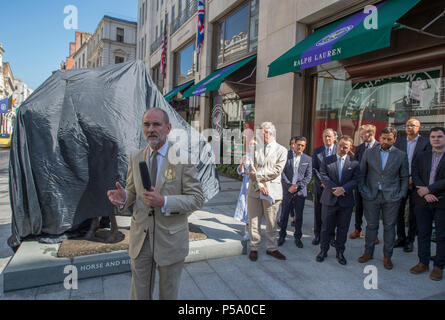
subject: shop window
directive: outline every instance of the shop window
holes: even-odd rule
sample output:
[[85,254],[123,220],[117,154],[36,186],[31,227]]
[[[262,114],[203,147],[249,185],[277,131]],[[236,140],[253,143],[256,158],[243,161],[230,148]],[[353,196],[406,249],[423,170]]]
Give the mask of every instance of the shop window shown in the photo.
[[195,40],[193,42],[181,50],[175,53],[175,86],[179,85],[191,80],[194,79],[194,75],[193,64],[194,58]]
[[[354,145],[360,145],[359,130],[360,126],[366,124],[374,124],[377,129],[376,136],[378,140],[379,133],[384,127],[391,126],[397,129],[399,137],[405,136],[405,124],[408,119],[415,118],[421,122],[421,135],[426,136],[431,128],[437,126],[445,126],[445,105],[444,92],[440,69],[433,69],[425,71],[416,71],[373,80],[358,82],[337,80],[320,74],[317,80],[317,85],[314,136],[314,148],[322,145],[322,131],[327,128],[331,128],[337,131],[339,135],[350,135],[354,140]],[[346,79],[346,72],[338,72],[334,75],[336,79]]]
[[238,59],[251,53],[256,51],[258,42],[258,24],[259,4],[259,0],[252,0],[219,23],[216,27],[216,57],[217,65],[219,66]]
[[[211,117],[212,121],[212,128],[217,131],[221,139],[216,139],[213,143],[215,153],[223,164],[224,157],[230,156],[232,163],[235,163],[235,159],[239,159],[245,152],[245,141],[243,141],[244,132],[247,129],[254,131],[255,109],[255,104],[252,100],[251,102],[241,101],[238,95],[234,93],[223,96],[217,96],[213,98],[213,105]],[[224,130],[233,130],[232,133],[240,133],[233,137],[231,143],[223,142]]]

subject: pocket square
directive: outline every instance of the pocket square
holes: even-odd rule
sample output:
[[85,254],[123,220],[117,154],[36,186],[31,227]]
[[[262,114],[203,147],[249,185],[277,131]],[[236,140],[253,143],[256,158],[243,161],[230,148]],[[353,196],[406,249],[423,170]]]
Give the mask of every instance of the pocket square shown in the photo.
[[303,163],[300,165],[308,165],[308,163]]
[[350,168],[349,166],[348,170],[352,170],[351,166]]

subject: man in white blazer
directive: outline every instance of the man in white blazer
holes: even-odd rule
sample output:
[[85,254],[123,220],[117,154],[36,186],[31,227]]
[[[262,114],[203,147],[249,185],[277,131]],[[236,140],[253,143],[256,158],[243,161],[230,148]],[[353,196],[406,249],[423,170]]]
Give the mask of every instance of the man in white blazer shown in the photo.
[[[130,230],[129,253],[131,260],[132,281],[131,286],[131,300],[153,300],[155,274],[157,265],[159,272],[159,299],[164,300],[177,300],[179,292],[179,285],[184,262],[189,250],[188,215],[202,206],[204,202],[203,193],[196,168],[189,164],[172,164],[168,159],[169,150],[172,146],[168,141],[167,136],[171,129],[171,125],[166,112],[159,108],[152,108],[145,113],[143,119],[143,132],[149,144],[146,148],[135,153],[129,163],[125,190],[117,181],[117,190],[108,191],[109,200],[123,211],[133,204],[133,211]],[[152,185],[151,190],[145,190],[143,184],[139,167],[139,163],[144,161],[148,163]]]
[[263,216],[266,223],[266,240],[267,254],[284,261],[286,257],[277,250],[276,227],[276,223],[277,213],[283,196],[283,192],[281,182],[281,174],[285,166],[287,159],[287,149],[275,141],[276,133],[275,126],[270,122],[264,122],[261,126],[262,132],[264,139],[264,144],[258,144],[254,151],[254,162],[251,166],[250,179],[251,182],[248,189],[248,211],[249,225],[250,249],[249,260],[256,261],[258,257],[258,248],[261,242],[261,224]]

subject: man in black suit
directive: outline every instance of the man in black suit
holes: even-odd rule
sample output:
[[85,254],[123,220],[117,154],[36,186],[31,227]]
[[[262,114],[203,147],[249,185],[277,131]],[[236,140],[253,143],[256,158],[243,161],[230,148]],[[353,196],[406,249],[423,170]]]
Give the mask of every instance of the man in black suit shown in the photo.
[[[379,144],[379,143],[375,138],[376,130],[376,126],[369,124],[360,126],[360,137],[363,143],[356,147],[354,159],[360,163],[362,157],[365,151]],[[349,236],[350,239],[354,239],[358,238],[362,236],[363,212],[363,200],[357,186],[355,190],[355,198],[356,202],[355,209],[355,229]],[[377,244],[380,242],[377,236],[376,243]]]
[[[414,211],[414,206],[413,195],[416,191],[413,186],[413,181],[411,177],[411,166],[417,155],[423,152],[432,150],[429,140],[419,135],[421,124],[417,119],[410,119],[406,122],[405,129],[407,136],[398,138],[393,146],[407,153],[409,164],[409,175],[410,173],[409,186],[407,196],[402,199],[399,208],[397,224],[397,239],[394,247],[404,247],[404,252],[413,252],[413,245],[417,231],[416,222]],[[408,236],[406,236],[405,229],[405,208],[407,200],[409,203],[409,211],[408,222],[409,220]]]
[[328,128],[323,131],[322,136],[324,145],[313,150],[312,165],[314,180],[313,190],[314,200],[314,239],[312,243],[313,245],[317,245],[320,243],[321,223],[322,225],[321,216],[321,205],[320,201],[323,190],[323,185],[321,181],[320,171],[321,164],[326,157],[337,154],[337,147],[335,143],[335,133],[333,129]]
[[307,185],[310,183],[312,175],[312,162],[311,157],[302,152],[305,150],[307,139],[304,137],[293,137],[291,140],[291,150],[289,150],[286,164],[282,173],[283,198],[282,207],[282,212],[280,222],[280,232],[278,242],[278,246],[281,246],[285,240],[289,214],[293,211],[295,220],[295,231],[294,233],[295,243],[298,248],[303,248],[303,244],[301,240],[302,234],[303,211],[306,197],[307,197]]
[[443,269],[445,265],[445,157],[443,156],[445,152],[445,128],[441,127],[431,128],[430,135],[430,142],[432,146],[432,151],[427,151],[418,155],[413,161],[412,166],[412,177],[414,185],[416,189],[413,193],[415,204],[414,208],[418,230],[418,251],[419,263],[409,270],[412,274],[419,274],[428,271],[431,254],[431,246],[432,224],[434,220],[436,228],[436,256],[434,259],[434,267],[430,275],[430,278],[437,281],[442,279],[443,275]]
[[347,155],[353,145],[353,140],[348,136],[344,136],[339,139],[337,150],[337,154],[328,157],[322,162],[320,170],[321,180],[325,187],[321,196],[322,212],[321,250],[316,258],[317,262],[322,262],[327,255],[329,248],[329,244],[330,234],[336,229],[335,245],[337,253],[336,257],[340,264],[345,265],[347,261],[343,255],[354,204],[354,199],[353,192],[359,181],[360,175],[360,167],[358,161],[352,159]]

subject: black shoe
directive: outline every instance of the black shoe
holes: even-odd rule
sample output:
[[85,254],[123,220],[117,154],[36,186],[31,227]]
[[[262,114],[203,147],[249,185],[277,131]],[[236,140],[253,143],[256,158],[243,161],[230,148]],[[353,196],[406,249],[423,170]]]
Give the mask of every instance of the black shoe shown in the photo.
[[319,245],[320,243],[320,235],[315,235],[314,240],[312,242],[313,245]]
[[277,241],[277,245],[280,246],[282,246],[283,245],[285,241],[285,237],[281,237],[281,235]]
[[336,257],[338,261],[341,265],[346,265],[347,263],[347,262],[342,252],[337,252]]
[[406,240],[404,239],[397,239],[395,243],[394,248],[404,247],[406,242]]
[[413,251],[413,242],[408,241],[405,245],[403,251],[408,253]]
[[334,247],[335,249],[336,246],[335,239],[331,239],[330,242],[330,246]]
[[301,240],[302,239],[295,239],[295,245],[299,248],[303,248],[303,244]]
[[321,250],[319,254],[316,257],[316,261],[318,262],[322,262],[325,260],[323,259],[327,257],[327,251]]

